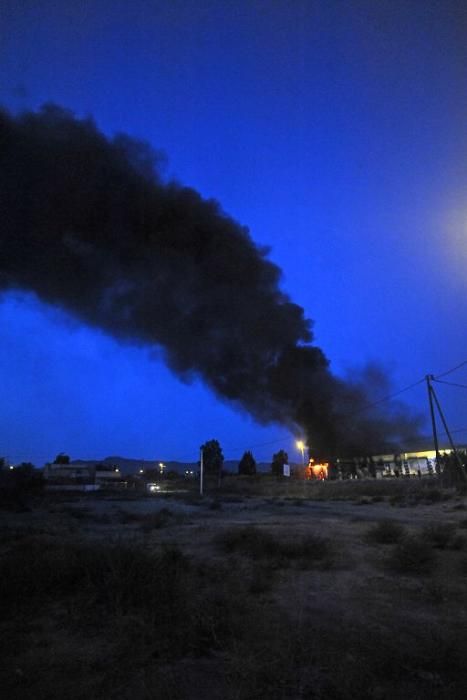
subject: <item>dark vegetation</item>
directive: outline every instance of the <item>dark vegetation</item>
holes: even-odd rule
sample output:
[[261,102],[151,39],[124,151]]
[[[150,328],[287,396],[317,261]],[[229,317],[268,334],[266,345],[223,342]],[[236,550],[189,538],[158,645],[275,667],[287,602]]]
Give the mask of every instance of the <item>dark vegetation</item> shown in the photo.
[[442,549],[462,549],[465,545],[466,541],[464,537],[456,532],[457,528],[455,523],[438,523],[434,522],[426,525],[423,531],[424,538],[432,544],[435,548]]
[[286,539],[276,537],[266,531],[253,526],[247,526],[225,531],[216,536],[215,543],[221,551],[227,554],[241,554],[256,560],[266,560],[274,567],[288,566],[292,562],[296,562],[304,569],[320,563],[331,564],[334,547],[329,540],[311,533],[298,537]]
[[238,474],[245,476],[252,476],[256,474],[256,462],[251,451],[246,451],[243,455],[238,465]]
[[[362,504],[386,501],[395,506],[404,505],[423,505],[451,500],[463,494],[462,490],[442,487],[436,479],[352,479],[329,481],[306,481],[299,479],[281,477],[284,460],[287,456],[283,454],[277,461],[277,470],[275,474],[257,474],[250,476],[224,475],[221,489],[215,492],[219,498],[229,498],[236,494],[244,498],[249,496],[256,497],[260,496],[303,500],[336,501],[360,501],[364,499]],[[199,484],[193,483],[190,488],[196,498]]]
[[392,520],[383,520],[371,527],[366,533],[366,539],[370,544],[395,545],[385,558],[384,563],[387,569],[400,574],[423,575],[432,573],[437,563],[437,556],[435,550],[463,550],[467,545],[467,540],[457,532],[457,523],[449,522],[438,523],[434,522],[426,524],[416,535],[410,534],[402,524]]
[[406,530],[402,524],[392,520],[385,520],[378,523],[368,530],[367,535],[367,540],[372,543],[385,544],[391,544],[400,542],[406,534]]
[[44,488],[44,484],[42,472],[38,470],[30,463],[23,463],[17,466],[12,470],[7,469],[4,464],[4,460],[0,458],[0,508],[16,511],[24,511],[29,509],[31,503],[35,502],[42,496]]
[[201,449],[203,456],[203,463],[205,475],[218,476],[221,474],[224,460],[222,449],[218,441],[214,439],[212,439],[203,444],[200,449]]
[[[309,516],[314,503],[303,495],[255,497],[228,490],[228,482],[215,494],[201,501],[194,491],[137,498],[134,494],[44,495],[24,512],[0,510],[0,687],[7,700],[66,698],[72,700],[193,700],[314,699],[327,700],[431,698],[441,700],[463,698],[467,676],[463,655],[467,638],[462,612],[467,602],[465,528],[463,501],[454,493],[440,488],[441,500],[426,499],[429,488],[421,483],[403,497],[397,484],[382,483],[380,492],[362,484],[326,484],[328,497],[343,496],[348,516],[326,522]],[[366,508],[354,507],[362,497],[370,499]],[[321,484],[315,484],[321,500],[325,497]]]
[[427,542],[418,537],[412,536],[403,539],[397,544],[392,552],[387,556],[386,563],[388,569],[400,574],[426,575],[433,572],[436,562],[436,556],[429,542]]
[[284,465],[288,464],[288,455],[285,451],[281,449],[281,450],[273,455],[271,466],[271,471],[273,475],[278,476],[283,476],[283,469]]

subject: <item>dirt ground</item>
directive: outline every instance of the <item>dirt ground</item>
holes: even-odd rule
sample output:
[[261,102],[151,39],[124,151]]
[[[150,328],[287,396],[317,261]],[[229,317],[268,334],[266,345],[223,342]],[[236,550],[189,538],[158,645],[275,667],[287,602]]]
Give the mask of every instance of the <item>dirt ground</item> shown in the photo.
[[[83,638],[64,623],[62,598],[47,601],[42,610],[58,609],[46,621],[35,607],[33,633],[16,629],[14,618],[3,624],[3,665],[1,678],[10,698],[53,698],[65,695],[71,698],[206,698],[375,698],[463,698],[467,680],[464,659],[467,637],[467,499],[451,491],[433,500],[421,498],[415,503],[400,497],[400,487],[397,497],[361,495],[358,490],[347,500],[311,499],[310,492],[268,497],[215,492],[201,500],[181,489],[148,497],[129,495],[47,497],[26,512],[0,511],[1,553],[6,562],[18,544],[32,538],[47,545],[67,540],[140,549],[158,556],[170,546],[182,554],[185,568],[195,571],[187,588],[205,586],[204,598],[215,598],[220,590],[228,590],[215,613],[209,608],[213,633],[205,650],[173,651],[154,660],[154,651],[139,662],[135,658],[123,679],[110,681],[109,665],[119,661],[108,651],[108,664],[101,665],[109,629]],[[74,664],[67,654],[66,674],[57,662],[68,644],[80,661]],[[224,616],[231,600],[227,631],[217,627],[216,615]],[[30,649],[40,646],[48,648],[51,655],[38,661]],[[93,658],[100,659],[97,672],[87,655],[91,647]],[[124,657],[130,659],[132,651],[123,640]],[[245,595],[253,604],[241,613]],[[149,634],[147,645],[146,652],[154,642]],[[16,620],[25,618],[21,607]],[[204,570],[212,577],[205,583]],[[238,619],[231,616],[238,606]]]

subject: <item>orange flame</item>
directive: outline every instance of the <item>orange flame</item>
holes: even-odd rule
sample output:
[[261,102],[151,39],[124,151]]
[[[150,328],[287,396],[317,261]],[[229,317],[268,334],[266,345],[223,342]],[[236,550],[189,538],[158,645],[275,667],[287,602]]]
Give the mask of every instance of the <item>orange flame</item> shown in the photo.
[[314,463],[314,460],[311,459],[307,469],[307,473],[306,478],[313,479],[324,480],[328,478],[329,463]]

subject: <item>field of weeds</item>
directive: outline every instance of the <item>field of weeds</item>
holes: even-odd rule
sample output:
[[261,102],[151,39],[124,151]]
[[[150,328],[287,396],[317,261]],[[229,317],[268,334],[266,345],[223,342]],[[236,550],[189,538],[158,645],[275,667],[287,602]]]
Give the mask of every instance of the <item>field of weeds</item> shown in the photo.
[[467,641],[467,504],[464,496],[438,488],[434,482],[346,482],[286,485],[270,480],[259,494],[252,481],[233,481],[202,499],[181,489],[146,499],[130,493],[111,496],[47,496],[30,503],[27,509],[0,509],[0,687],[7,700],[66,698],[72,700],[162,700],[338,699],[464,698],[467,679],[464,652]]

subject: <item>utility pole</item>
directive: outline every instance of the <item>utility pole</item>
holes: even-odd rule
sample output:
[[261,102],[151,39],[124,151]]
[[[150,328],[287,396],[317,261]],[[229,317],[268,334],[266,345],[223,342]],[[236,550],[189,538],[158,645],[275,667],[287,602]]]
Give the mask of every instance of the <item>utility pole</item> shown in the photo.
[[434,375],[426,375],[427,388],[428,392],[434,442],[436,454],[436,472],[439,477],[441,470],[441,466],[438,440],[434,407],[435,404],[442,422],[445,432],[448,437],[452,452],[459,468],[459,472],[462,477],[463,481],[465,481],[466,477],[463,465],[453,441],[444,415],[435,392],[431,383],[434,379]]
[[459,469],[459,472],[465,482],[466,477],[463,465],[453,441],[445,417],[443,413],[439,402],[433,387],[431,387],[431,392],[440,416],[451,447],[451,448]]
[[436,458],[436,474],[440,477],[441,470],[439,448],[435,415],[434,411],[433,398],[433,388],[430,382],[434,379],[434,375],[426,375],[427,388],[429,401],[431,419],[432,425],[433,439],[435,448]]
[[204,478],[204,455],[203,448],[200,448],[200,494],[201,498],[203,496]]

